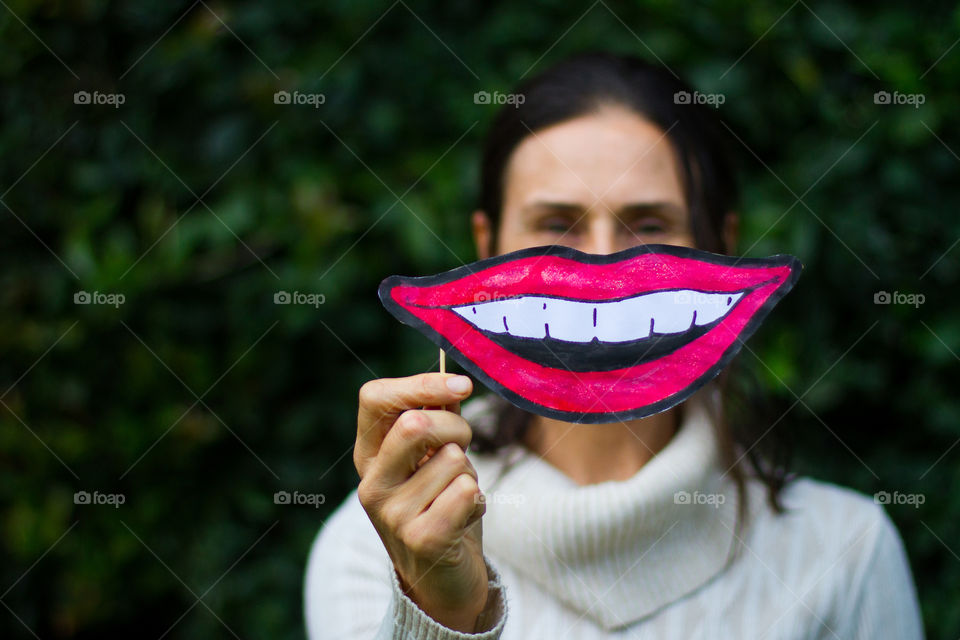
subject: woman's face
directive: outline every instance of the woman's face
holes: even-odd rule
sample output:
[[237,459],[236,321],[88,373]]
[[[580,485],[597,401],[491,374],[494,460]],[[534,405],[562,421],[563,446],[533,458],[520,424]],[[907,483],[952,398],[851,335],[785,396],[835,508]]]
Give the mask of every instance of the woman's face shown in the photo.
[[[688,209],[673,148],[664,131],[636,114],[619,107],[605,107],[596,112],[560,123],[530,134],[515,149],[506,168],[502,210],[495,252],[504,253],[532,246],[562,244],[592,254],[608,254],[640,244],[652,243],[694,246]],[[489,225],[484,214],[478,211],[474,218],[474,228],[480,257],[487,257],[491,250]]]

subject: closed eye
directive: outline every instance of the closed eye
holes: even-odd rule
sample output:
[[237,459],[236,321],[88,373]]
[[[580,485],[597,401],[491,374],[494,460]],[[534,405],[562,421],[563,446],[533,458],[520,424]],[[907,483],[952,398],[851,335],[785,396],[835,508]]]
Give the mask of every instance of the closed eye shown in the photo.
[[533,220],[533,227],[536,231],[554,234],[565,234],[577,231],[576,227],[583,216],[583,210],[580,206],[562,203],[538,203],[535,207],[538,215]]
[[684,226],[687,216],[683,208],[673,203],[665,202],[654,202],[629,205],[623,208],[620,214],[625,226],[635,235],[663,235],[676,231]]
[[571,216],[559,215],[549,215],[537,221],[536,230],[560,234],[567,233],[573,230],[576,221]]
[[636,234],[652,234],[663,233],[667,231],[667,225],[661,219],[654,217],[643,217],[645,218],[632,222],[629,226],[630,230]]

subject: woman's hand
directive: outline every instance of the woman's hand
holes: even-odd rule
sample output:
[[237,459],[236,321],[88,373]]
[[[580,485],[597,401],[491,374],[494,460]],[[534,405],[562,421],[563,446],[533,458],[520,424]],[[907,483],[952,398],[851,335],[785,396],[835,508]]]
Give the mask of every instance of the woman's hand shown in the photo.
[[[464,453],[473,435],[470,427],[459,414],[459,402],[469,396],[473,385],[468,377],[433,372],[402,378],[370,380],[360,388],[357,437],[353,459],[361,479],[357,495],[381,538],[401,580],[405,592],[429,616],[446,627],[463,632],[473,632],[476,619],[486,604],[488,577],[482,553],[481,518],[486,509],[477,484],[477,473]],[[445,406],[448,410],[420,409]]]

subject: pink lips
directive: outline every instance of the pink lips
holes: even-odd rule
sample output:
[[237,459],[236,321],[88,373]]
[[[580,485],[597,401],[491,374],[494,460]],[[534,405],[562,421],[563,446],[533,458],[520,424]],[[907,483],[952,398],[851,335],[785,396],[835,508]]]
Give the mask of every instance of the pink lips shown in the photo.
[[[400,320],[417,328],[442,347],[467,370],[497,392],[526,410],[572,422],[596,423],[644,417],[669,408],[682,401],[720,372],[780,298],[794,285],[802,267],[796,257],[784,255],[761,259],[737,258],[666,245],[642,245],[616,254],[590,255],[562,246],[535,247],[478,262],[437,275],[418,278],[391,276],[380,285],[380,297],[387,309]],[[606,370],[586,371],[540,365],[511,352],[450,308],[522,296],[545,296],[583,302],[607,302],[653,292],[690,289],[697,292],[742,294],[735,306],[705,332],[660,358],[634,365]]]

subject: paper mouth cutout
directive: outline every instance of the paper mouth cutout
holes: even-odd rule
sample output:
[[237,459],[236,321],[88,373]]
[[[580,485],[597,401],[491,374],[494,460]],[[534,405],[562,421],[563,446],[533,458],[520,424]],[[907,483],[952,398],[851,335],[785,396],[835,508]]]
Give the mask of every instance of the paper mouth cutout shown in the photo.
[[611,255],[590,255],[568,247],[553,245],[520,250],[426,277],[391,276],[380,283],[379,296],[384,305],[399,321],[417,328],[490,389],[527,411],[571,422],[602,423],[645,417],[676,406],[721,372],[778,301],[793,287],[803,266],[789,254],[760,259],[725,256],[669,245],[642,245]]

